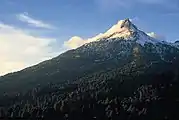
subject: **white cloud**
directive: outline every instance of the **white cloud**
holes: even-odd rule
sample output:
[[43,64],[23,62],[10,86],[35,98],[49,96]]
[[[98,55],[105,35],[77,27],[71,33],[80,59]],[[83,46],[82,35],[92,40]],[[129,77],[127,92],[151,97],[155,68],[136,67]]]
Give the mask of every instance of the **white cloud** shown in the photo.
[[70,49],[74,49],[83,45],[87,43],[89,43],[95,41],[96,41],[101,38],[105,36],[106,35],[101,33],[96,36],[91,38],[86,39],[80,38],[82,37],[76,36],[73,37],[69,40],[64,42],[64,46]]
[[7,73],[16,71],[32,65],[37,64],[37,63],[50,58],[56,55],[53,51],[51,46],[50,45],[56,42],[56,40],[51,38],[47,38],[35,37],[26,33],[22,30],[18,28],[1,23],[0,24],[0,69],[0,75],[3,75]]
[[29,17],[28,13],[24,13],[16,15],[19,20],[23,22],[28,23],[28,24],[36,27],[50,29],[54,29],[55,27],[49,24],[42,22],[44,21],[34,19],[34,18]]
[[65,41],[64,44],[66,47],[74,49],[84,44],[86,41],[81,38],[77,36],[72,37],[69,41]]
[[166,40],[165,36],[160,35],[153,32],[148,33],[146,34],[149,35],[149,36],[159,40],[165,41]]

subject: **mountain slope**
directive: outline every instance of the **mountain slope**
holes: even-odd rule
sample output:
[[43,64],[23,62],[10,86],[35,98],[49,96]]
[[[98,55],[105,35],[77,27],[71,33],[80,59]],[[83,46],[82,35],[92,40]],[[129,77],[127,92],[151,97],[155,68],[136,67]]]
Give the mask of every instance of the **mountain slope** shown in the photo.
[[130,66],[134,66],[137,68],[144,65],[146,69],[151,69],[145,66],[152,66],[150,65],[156,64],[160,67],[154,67],[157,69],[152,69],[151,72],[155,72],[159,70],[165,70],[171,67],[165,67],[165,69],[161,68],[161,65],[166,65],[170,66],[171,65],[179,60],[179,50],[176,46],[169,44],[171,43],[163,42],[159,41],[149,36],[145,33],[137,28],[129,19],[119,21],[119,22],[110,29],[99,38],[76,49],[68,51],[62,54],[57,57],[39,64],[23,70],[19,72],[9,74],[1,77],[0,80],[0,89],[1,93],[4,92],[25,91],[30,89],[38,84],[45,86],[48,82],[57,83],[75,80],[86,76],[91,75],[97,72],[118,69],[123,69],[125,68],[130,70],[130,67],[128,68],[124,67],[127,65]]

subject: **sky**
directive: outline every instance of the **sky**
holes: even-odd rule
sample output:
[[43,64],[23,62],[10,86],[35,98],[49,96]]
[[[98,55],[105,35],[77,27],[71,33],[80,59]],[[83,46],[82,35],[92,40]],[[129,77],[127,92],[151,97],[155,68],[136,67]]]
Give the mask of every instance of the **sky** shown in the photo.
[[69,49],[74,48],[70,45],[72,44],[76,46],[81,45],[84,39],[90,38],[104,32],[119,21],[126,18],[130,18],[135,25],[140,29],[144,31],[150,35],[159,37],[167,41],[171,42],[175,41],[179,39],[179,31],[178,27],[179,15],[179,0],[0,0],[0,75],[3,75],[12,72],[20,70],[26,67],[31,66],[48,59],[52,58]]

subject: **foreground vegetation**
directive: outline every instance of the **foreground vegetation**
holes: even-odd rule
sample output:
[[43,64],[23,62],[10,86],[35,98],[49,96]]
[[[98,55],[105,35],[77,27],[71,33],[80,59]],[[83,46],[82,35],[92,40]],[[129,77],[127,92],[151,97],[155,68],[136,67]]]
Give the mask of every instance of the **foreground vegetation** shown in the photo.
[[58,84],[49,83],[45,88],[40,85],[35,86],[32,90],[22,93],[18,93],[14,96],[7,93],[4,94],[0,101],[0,118],[3,119],[13,118],[34,119],[44,119],[55,120],[57,119],[66,120],[120,120],[118,119],[127,120],[168,120],[178,120],[179,116],[178,112],[179,102],[179,94],[178,96],[179,86],[178,73],[172,71],[168,71],[164,73],[148,75],[146,74],[135,75],[133,78],[134,73],[130,74],[119,74],[119,71],[114,71],[96,73],[73,81],[70,81]]

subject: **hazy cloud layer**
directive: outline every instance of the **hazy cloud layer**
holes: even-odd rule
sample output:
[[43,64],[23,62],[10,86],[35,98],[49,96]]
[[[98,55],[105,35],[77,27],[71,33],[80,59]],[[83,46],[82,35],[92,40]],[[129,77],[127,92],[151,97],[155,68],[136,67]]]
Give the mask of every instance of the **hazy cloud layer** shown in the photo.
[[1,23],[0,24],[0,67],[0,75],[15,71],[20,70],[28,66],[30,66],[37,63],[50,58],[54,56],[56,54],[52,51],[52,47],[50,45],[55,43],[56,41],[55,39],[49,38],[34,37],[34,36],[28,34],[21,29],[19,28]]

